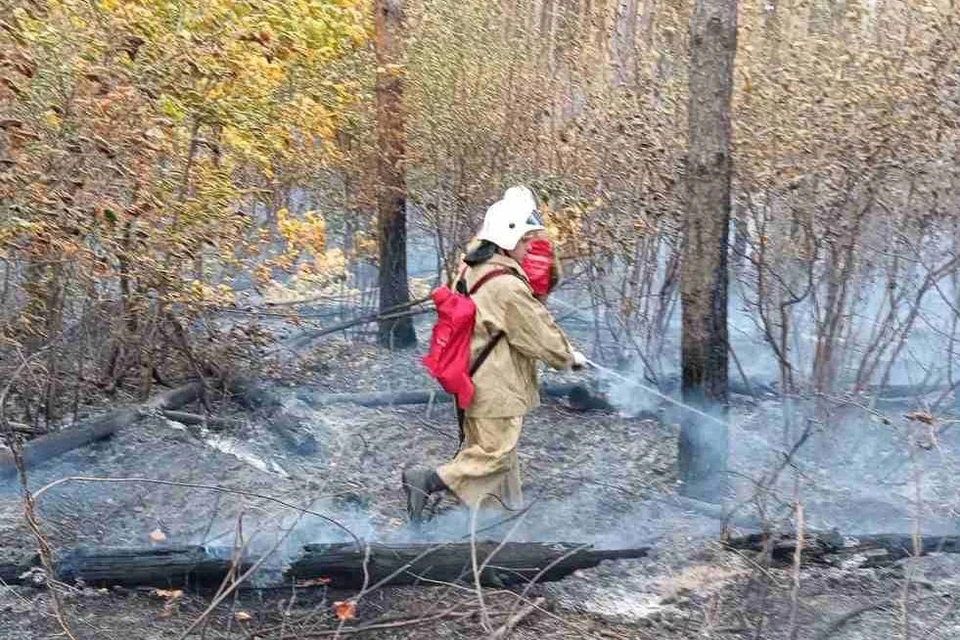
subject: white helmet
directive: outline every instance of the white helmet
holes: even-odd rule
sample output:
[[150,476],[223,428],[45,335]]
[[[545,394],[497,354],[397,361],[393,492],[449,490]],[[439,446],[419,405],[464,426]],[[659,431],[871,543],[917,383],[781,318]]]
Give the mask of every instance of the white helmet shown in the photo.
[[522,186],[515,186],[507,189],[501,199],[506,200],[514,200],[526,203],[533,209],[537,209],[537,201],[532,191],[528,187],[520,185]]
[[528,232],[544,229],[537,215],[536,202],[532,193],[527,187],[520,186],[508,189],[502,198],[490,206],[487,210],[482,227],[477,237],[481,240],[487,240],[506,250],[513,250],[522,237]]

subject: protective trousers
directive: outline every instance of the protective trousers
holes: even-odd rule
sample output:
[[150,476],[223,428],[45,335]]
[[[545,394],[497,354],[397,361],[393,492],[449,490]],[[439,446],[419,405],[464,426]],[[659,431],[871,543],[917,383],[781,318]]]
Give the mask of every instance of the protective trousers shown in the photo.
[[464,440],[462,448],[452,461],[439,467],[437,473],[446,486],[465,504],[472,509],[479,508],[513,510],[521,509],[523,501],[517,447],[523,421],[523,416],[504,418],[473,418],[467,415],[464,420]]

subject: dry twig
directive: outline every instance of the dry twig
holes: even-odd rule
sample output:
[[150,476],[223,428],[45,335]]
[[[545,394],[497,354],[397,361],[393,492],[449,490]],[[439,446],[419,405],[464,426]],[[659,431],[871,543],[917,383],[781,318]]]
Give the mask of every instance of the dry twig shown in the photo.
[[518,612],[510,617],[508,621],[498,629],[491,635],[491,640],[499,640],[508,636],[519,623],[533,612],[541,607],[545,602],[545,598],[539,597]]

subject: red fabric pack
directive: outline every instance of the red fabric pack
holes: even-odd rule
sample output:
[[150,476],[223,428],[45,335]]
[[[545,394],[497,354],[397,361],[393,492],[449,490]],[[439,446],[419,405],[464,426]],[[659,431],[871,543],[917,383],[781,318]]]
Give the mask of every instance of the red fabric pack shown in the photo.
[[470,297],[486,282],[496,276],[508,274],[507,270],[499,269],[486,273],[467,294],[464,285],[462,291],[454,291],[445,285],[436,289],[431,294],[437,313],[437,320],[432,329],[429,351],[422,361],[431,376],[435,378],[443,389],[455,397],[460,408],[467,409],[475,393],[470,370],[470,345],[475,322],[476,306]]
[[432,331],[429,350],[423,361],[430,375],[437,379],[442,388],[455,397],[460,408],[466,408],[472,400],[474,387],[469,375],[470,343],[475,321],[476,306],[470,297],[453,291],[446,285],[433,290],[432,296],[438,316]]

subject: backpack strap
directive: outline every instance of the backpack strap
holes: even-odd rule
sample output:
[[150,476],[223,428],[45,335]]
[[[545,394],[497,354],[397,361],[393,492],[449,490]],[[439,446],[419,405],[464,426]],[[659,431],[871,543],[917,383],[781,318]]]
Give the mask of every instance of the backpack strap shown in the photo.
[[485,283],[494,278],[503,275],[512,275],[519,277],[512,269],[504,268],[499,268],[491,270],[479,278],[469,290],[469,295],[474,295]]
[[469,374],[472,377],[480,367],[504,336],[504,332],[499,332],[493,336],[478,354],[476,360],[470,365]]
[[[490,354],[504,336],[503,331],[494,335],[478,354],[476,359],[471,365],[469,369],[469,375],[473,376]],[[498,268],[490,271],[485,274],[470,288],[469,293],[471,295],[475,294],[485,283],[494,278],[503,275],[512,275],[521,278],[516,272],[508,268]]]

